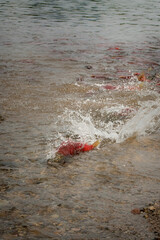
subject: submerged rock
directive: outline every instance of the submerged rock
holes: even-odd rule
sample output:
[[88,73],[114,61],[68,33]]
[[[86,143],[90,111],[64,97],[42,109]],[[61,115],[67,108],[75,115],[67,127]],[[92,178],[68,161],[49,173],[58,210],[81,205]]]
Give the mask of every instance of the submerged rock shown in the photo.
[[4,119],[0,114],[0,124],[3,120],[4,122]]
[[91,69],[94,68],[90,65],[86,65],[85,68],[87,69]]
[[136,214],[134,215],[139,214],[141,213],[141,210],[138,208],[136,208],[132,210],[131,213]]
[[66,162],[66,157],[61,156],[57,156],[54,158],[48,159],[47,162],[48,165],[53,167],[58,168],[60,164],[62,167]]

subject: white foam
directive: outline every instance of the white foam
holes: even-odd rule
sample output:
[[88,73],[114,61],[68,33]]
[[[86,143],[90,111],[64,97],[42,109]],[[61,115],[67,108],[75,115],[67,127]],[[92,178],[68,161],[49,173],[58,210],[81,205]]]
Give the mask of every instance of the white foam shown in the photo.
[[155,128],[160,125],[160,104],[157,102],[153,101],[150,101],[143,103],[139,110],[137,112],[135,116],[127,121],[121,128],[117,141],[117,142],[121,142],[130,137],[134,135],[136,135],[140,136],[145,135],[149,132],[154,132]]
[[102,113],[102,119],[97,120],[92,117],[90,113],[83,113],[80,111],[75,112],[67,109],[65,112],[65,120],[67,119],[70,133],[78,135],[82,139],[89,142],[93,142],[98,138],[102,140],[104,139],[108,139],[112,141],[121,142],[134,135],[141,136],[149,133],[155,131],[156,127],[160,125],[160,106],[159,101],[149,101],[145,102],[138,103],[141,105],[138,111],[130,112],[130,118],[126,120],[115,120],[105,121],[105,115],[107,119],[109,113],[117,112],[118,113],[127,107],[121,104],[116,106],[110,107],[105,106],[102,110],[98,110]]

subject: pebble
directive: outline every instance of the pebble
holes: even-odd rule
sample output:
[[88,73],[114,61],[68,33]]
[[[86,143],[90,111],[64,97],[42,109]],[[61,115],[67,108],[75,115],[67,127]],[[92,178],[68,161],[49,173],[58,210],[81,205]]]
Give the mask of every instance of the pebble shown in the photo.
[[138,208],[136,208],[132,210],[131,213],[136,214],[140,214],[141,212],[142,211]]

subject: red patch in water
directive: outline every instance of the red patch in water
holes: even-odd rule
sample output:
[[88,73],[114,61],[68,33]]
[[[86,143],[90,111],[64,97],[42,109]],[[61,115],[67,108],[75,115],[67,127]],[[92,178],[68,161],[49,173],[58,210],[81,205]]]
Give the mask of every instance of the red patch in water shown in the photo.
[[111,85],[106,85],[104,86],[102,87],[108,90],[114,90],[118,87]]
[[93,144],[90,145],[86,143],[76,142],[71,141],[69,140],[70,141],[64,142],[62,143],[58,149],[57,153],[63,155],[63,156],[74,155],[81,153],[79,152],[84,152],[89,151],[96,147],[99,143],[98,141]]
[[149,82],[151,81],[147,79],[144,73],[140,73],[142,74],[139,74],[138,79],[139,81],[144,82]]
[[133,76],[119,76],[119,78],[124,79],[129,79]]
[[107,50],[123,50],[121,48],[117,47],[111,47]]
[[129,114],[134,112],[135,110],[131,108],[126,108],[122,110],[119,114],[119,115],[124,116],[130,115]]
[[132,74],[134,75],[121,76],[119,76],[119,78],[124,79],[130,79],[134,76],[139,76],[141,74],[137,73]]
[[92,78],[101,79],[108,79],[108,76],[106,75],[99,75],[95,74],[97,75],[91,75]]

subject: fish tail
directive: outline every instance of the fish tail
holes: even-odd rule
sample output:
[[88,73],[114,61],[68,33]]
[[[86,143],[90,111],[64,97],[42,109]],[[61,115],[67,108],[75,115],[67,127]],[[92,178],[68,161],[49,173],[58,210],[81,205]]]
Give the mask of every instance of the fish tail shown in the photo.
[[100,140],[98,140],[92,144],[93,148],[97,147],[100,143]]

